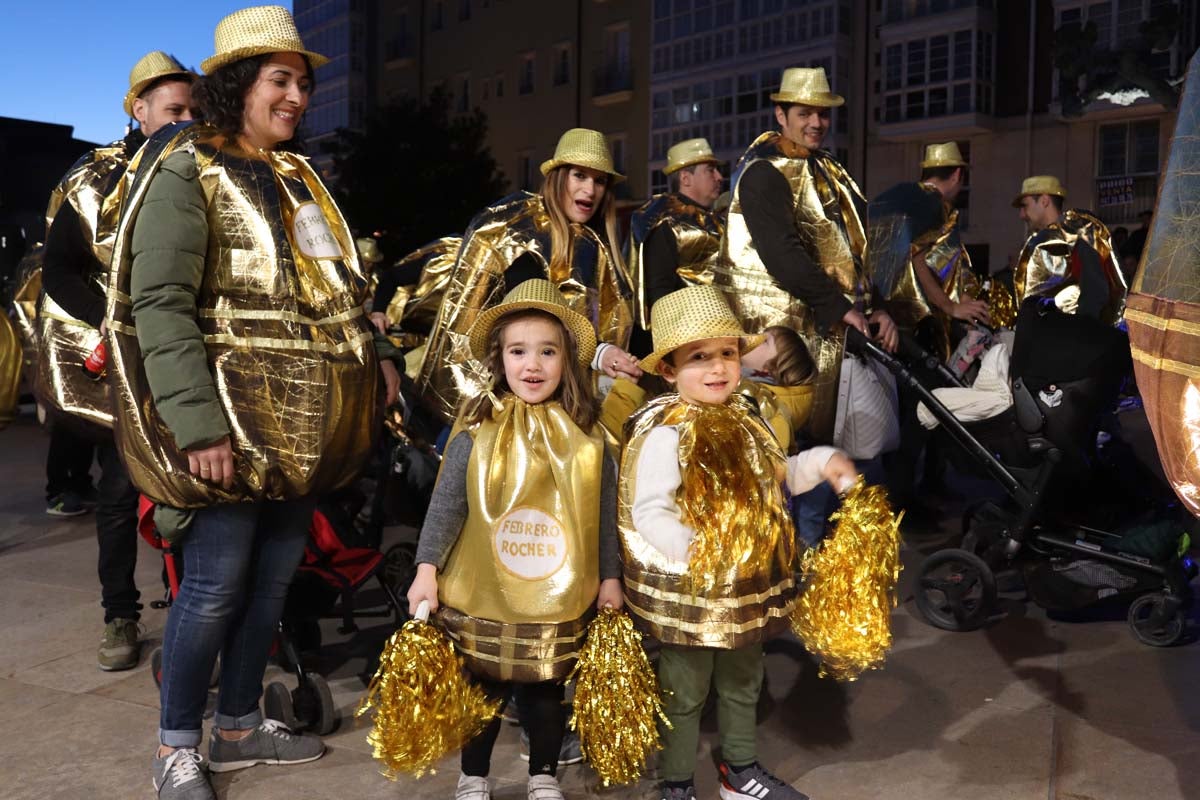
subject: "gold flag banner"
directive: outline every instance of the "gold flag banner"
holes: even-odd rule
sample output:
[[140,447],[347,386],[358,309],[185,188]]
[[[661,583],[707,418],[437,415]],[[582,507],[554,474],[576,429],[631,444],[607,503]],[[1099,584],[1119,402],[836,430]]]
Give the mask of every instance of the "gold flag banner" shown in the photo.
[[1180,498],[1194,515],[1200,515],[1200,313],[1200,219],[1195,208],[1200,193],[1200,59],[1192,59],[1151,229],[1127,305],[1126,313],[1136,378],[1166,476]]

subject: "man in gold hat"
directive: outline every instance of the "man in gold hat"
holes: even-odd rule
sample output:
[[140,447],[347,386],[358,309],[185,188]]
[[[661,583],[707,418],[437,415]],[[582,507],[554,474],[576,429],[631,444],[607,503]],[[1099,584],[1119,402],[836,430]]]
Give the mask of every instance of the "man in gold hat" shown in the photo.
[[1058,308],[1067,313],[1080,313],[1114,325],[1122,320],[1127,286],[1113,253],[1111,234],[1103,222],[1089,212],[1078,209],[1064,210],[1066,191],[1057,177],[1050,175],[1040,175],[1026,178],[1012,204],[1026,224],[1029,234],[1014,271],[1014,285],[1018,304],[1031,297],[1051,297]]
[[78,426],[81,420],[99,441],[96,451],[102,472],[98,487],[96,517],[105,630],[97,656],[102,670],[125,670],[138,664],[139,593],[134,580],[137,546],[137,496],[113,440],[111,397],[102,378],[84,376],[83,366],[104,333],[105,292],[119,205],[129,162],[148,137],[166,125],[191,119],[190,90],[194,75],[168,54],[153,50],[133,66],[123,107],[139,124],[123,139],[92,151],[81,158],[62,179],[51,199],[42,274],[45,293],[40,309],[39,393],[53,409],[60,424]]
[[684,286],[711,283],[712,277],[710,260],[718,252],[723,225],[712,209],[722,190],[723,179],[718,162],[707,139],[695,138],[682,141],[669,148],[664,173],[668,178],[670,191],[653,197],[632,215],[630,244],[628,261],[634,286],[635,334],[631,347],[636,355],[648,353],[650,346],[648,333],[652,305],[661,297]]

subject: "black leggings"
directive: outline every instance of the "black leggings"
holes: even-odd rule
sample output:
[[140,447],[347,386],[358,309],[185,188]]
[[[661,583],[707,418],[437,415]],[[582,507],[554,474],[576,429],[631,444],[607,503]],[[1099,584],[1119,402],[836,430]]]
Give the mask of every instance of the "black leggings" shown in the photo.
[[[543,774],[556,775],[558,760],[565,732],[566,712],[564,701],[565,686],[557,681],[530,683],[493,682],[476,677],[476,681],[489,697],[507,702],[510,695],[515,694],[521,723],[530,739],[529,775]],[[463,773],[468,776],[487,777],[489,773],[491,754],[503,720],[498,714],[487,727],[463,748],[461,759]]]

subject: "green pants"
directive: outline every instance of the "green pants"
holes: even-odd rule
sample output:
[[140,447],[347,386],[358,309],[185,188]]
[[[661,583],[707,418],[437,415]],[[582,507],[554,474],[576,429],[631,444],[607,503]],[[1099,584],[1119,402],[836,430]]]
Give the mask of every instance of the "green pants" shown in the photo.
[[659,756],[658,776],[666,781],[685,781],[694,776],[698,746],[700,718],[710,687],[715,687],[718,699],[719,739],[723,761],[740,766],[756,760],[756,709],[763,678],[763,651],[760,643],[733,650],[674,647],[663,647],[659,655],[658,674],[664,697],[665,712],[673,728],[662,730],[663,749]]

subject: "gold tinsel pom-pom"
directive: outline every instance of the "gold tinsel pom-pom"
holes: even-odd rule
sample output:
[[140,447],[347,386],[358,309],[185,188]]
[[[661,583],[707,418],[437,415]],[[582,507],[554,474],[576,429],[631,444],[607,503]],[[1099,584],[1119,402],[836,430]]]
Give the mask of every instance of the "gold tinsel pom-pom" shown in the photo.
[[896,606],[896,588],[901,568],[899,556],[899,515],[893,515],[884,488],[867,485],[860,479],[848,492],[840,508],[831,518],[836,528],[820,545],[804,553],[801,566],[807,584],[792,617],[792,628],[810,651],[821,660],[820,675],[853,682],[864,670],[880,667],[891,645],[890,611]]
[[648,754],[662,748],[657,723],[660,719],[669,726],[664,713],[657,679],[642,646],[642,637],[627,614],[606,607],[589,626],[583,650],[568,680],[576,680],[571,728],[579,733],[582,754],[599,776],[603,786],[634,783],[640,778]]
[[998,281],[993,281],[991,288],[986,297],[989,307],[990,325],[995,328],[1001,328],[1012,327],[1015,322],[1018,309],[1012,293],[1005,284]]
[[367,738],[374,749],[373,756],[383,763],[383,774],[393,781],[405,773],[419,778],[443,757],[460,749],[486,726],[498,712],[499,701],[488,700],[483,691],[466,678],[462,662],[444,633],[422,619],[409,620],[389,639],[381,656],[380,664],[356,713],[358,717],[373,711],[374,724]]

